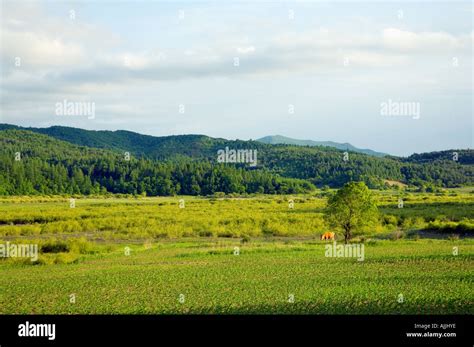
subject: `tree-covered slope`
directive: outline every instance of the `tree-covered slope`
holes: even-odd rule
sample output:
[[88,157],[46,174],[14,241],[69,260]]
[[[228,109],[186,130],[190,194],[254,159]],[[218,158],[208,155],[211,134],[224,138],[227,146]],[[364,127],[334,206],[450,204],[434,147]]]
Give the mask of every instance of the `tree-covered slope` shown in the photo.
[[[272,145],[254,141],[248,141],[217,139],[201,135],[188,135],[157,137],[142,135],[126,131],[92,131],[63,127],[54,127],[42,129],[30,128],[36,132],[21,130],[14,126],[2,125],[0,133],[3,144],[1,154],[10,151],[3,161],[11,160],[13,151],[19,151],[31,161],[60,164],[71,173],[80,166],[83,175],[88,176],[92,183],[97,183],[109,191],[118,192],[126,191],[156,193],[150,186],[157,182],[147,182],[148,166],[155,167],[165,166],[172,171],[181,166],[186,168],[191,181],[185,184],[177,176],[170,181],[174,189],[161,191],[182,193],[203,194],[222,190],[228,192],[255,192],[261,190],[262,184],[254,184],[253,188],[249,188],[246,184],[225,184],[219,188],[207,186],[202,182],[194,184],[202,178],[201,170],[237,170],[234,175],[247,179],[254,180],[253,175],[265,173],[265,177],[282,181],[283,178],[304,180],[314,185],[338,187],[349,181],[363,181],[373,188],[384,187],[384,180],[393,180],[422,187],[427,185],[450,187],[474,184],[473,150],[457,150],[459,161],[452,160],[452,151],[419,154],[406,158],[387,156],[382,158],[354,152],[345,153],[335,148],[318,146]],[[217,164],[217,151],[225,148],[257,150],[257,164],[254,168],[246,164]],[[123,187],[131,178],[122,175],[131,174],[130,163],[140,163],[141,168],[138,172],[146,187],[140,187],[139,183],[132,184],[130,189]],[[112,167],[111,171],[97,171],[96,161]],[[118,162],[119,168],[129,168],[118,174],[112,174]],[[273,189],[267,185],[264,191],[282,191],[273,184]],[[130,152],[131,160],[123,164],[125,152]],[[115,188],[118,183],[122,188]],[[86,167],[94,164],[92,169]],[[137,181],[134,175],[131,180]],[[8,172],[5,176],[12,175]]]
[[76,145],[44,135],[22,130],[0,130],[0,195],[57,194],[90,194],[117,193],[155,195],[207,195],[219,192],[230,193],[258,193],[279,194],[307,192],[315,188],[308,181],[282,177],[265,169],[247,169],[238,165],[221,164],[207,160],[199,160],[181,159],[162,161],[146,158],[128,158],[121,152]]
[[455,150],[440,151],[425,153],[416,153],[406,158],[400,159],[405,162],[422,164],[427,163],[439,162],[443,161],[454,162],[465,165],[474,165],[474,150],[464,149],[453,149]]
[[0,124],[0,130],[13,129],[22,130],[26,130],[50,136],[54,138],[72,143],[77,145],[115,150],[123,152],[128,152],[136,156],[143,156],[155,159],[170,159],[176,156],[188,156],[200,158],[207,158],[215,155],[218,148],[223,148],[228,141],[221,139],[215,139],[202,135],[182,135],[157,137],[139,134],[134,132],[121,130],[115,131],[99,131],[87,130],[69,127],[58,126],[54,126],[47,128],[26,128],[4,124]]

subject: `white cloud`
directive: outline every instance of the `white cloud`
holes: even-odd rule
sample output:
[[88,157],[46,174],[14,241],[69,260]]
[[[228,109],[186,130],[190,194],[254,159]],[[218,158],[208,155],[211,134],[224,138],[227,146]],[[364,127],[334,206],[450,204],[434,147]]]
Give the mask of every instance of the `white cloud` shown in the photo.
[[[26,125],[68,124],[70,120],[51,116],[56,102],[63,100],[91,100],[97,103],[98,115],[94,122],[108,128],[116,126],[141,131],[178,132],[214,131],[215,135],[244,136],[249,133],[250,124],[257,124],[258,132],[273,126],[286,129],[292,126],[297,131],[318,131],[332,139],[336,135],[345,140],[357,132],[342,129],[352,117],[365,128],[375,125],[370,117],[371,107],[380,103],[379,99],[425,97],[433,109],[440,109],[438,117],[442,119],[444,111],[456,109],[461,118],[467,114],[463,95],[472,95],[472,83],[466,71],[472,72],[472,48],[474,33],[471,27],[445,31],[449,26],[432,23],[421,25],[408,21],[387,23],[384,16],[379,23],[361,18],[354,23],[339,14],[339,6],[327,22],[313,12],[308,18],[320,18],[320,22],[299,23],[302,12],[296,10],[296,20],[288,23],[286,9],[277,14],[235,4],[233,13],[222,13],[222,7],[215,5],[210,13],[204,4],[198,13],[186,10],[185,21],[172,20],[151,22],[137,28],[129,26],[138,17],[122,22],[119,10],[112,9],[107,20],[101,21],[99,9],[91,18],[100,24],[87,23],[87,17],[79,10],[78,20],[71,21],[67,13],[52,5],[54,15],[31,2],[8,2],[1,20],[2,114],[9,123],[20,120]],[[296,103],[297,114],[289,120],[286,109],[289,103]],[[186,102],[186,115],[179,115],[176,106]],[[452,57],[459,57],[459,68],[452,69]],[[14,67],[15,56],[22,57],[22,67]],[[240,67],[233,66],[234,57],[240,57]],[[72,123],[83,128],[87,124]],[[390,137],[390,128],[383,133]],[[444,102],[444,110],[437,106]],[[344,67],[345,58],[350,63]]]
[[7,76],[18,68],[15,64],[15,58],[21,58],[21,70],[28,72],[33,76],[45,75],[48,70],[58,72],[62,69],[69,69],[76,66],[86,66],[94,61],[91,57],[102,54],[120,42],[119,37],[115,34],[109,31],[91,24],[71,20],[67,11],[63,17],[51,16],[42,9],[39,2],[30,2],[20,1],[2,3],[2,18],[0,35],[1,49],[0,53],[3,76]]
[[[68,43],[47,34],[27,31],[23,32],[16,31],[4,30],[1,35],[2,45],[2,56],[13,65],[15,57],[20,57],[23,65],[27,70],[29,66],[34,66],[34,69],[67,66],[73,66],[85,61],[86,56],[81,43]],[[9,55],[10,59],[6,59]]]
[[383,30],[382,39],[383,37],[383,47],[405,53],[411,52],[436,53],[443,53],[455,49],[468,49],[472,39],[467,35],[454,36],[445,32],[424,32],[418,33],[402,30],[395,28],[388,28]]
[[[411,58],[423,54],[437,55],[455,51],[468,53],[473,41],[473,33],[457,36],[443,32],[416,32],[394,28],[386,28],[381,31],[363,34],[350,31],[338,31],[328,27],[322,27],[318,30],[282,31],[257,42],[253,42],[246,36],[227,37],[210,45],[200,42],[193,43],[192,47],[162,47],[158,50],[153,47],[130,50],[118,35],[92,24],[71,22],[66,13],[61,19],[49,16],[34,6],[22,11],[8,6],[8,20],[4,21],[1,36],[3,44],[1,53],[4,78],[3,88],[7,89],[18,86],[19,73],[15,73],[14,57],[22,57],[22,72],[30,74],[34,85],[39,83],[43,77],[45,83],[54,83],[57,89],[75,87],[81,84],[122,84],[128,81],[167,81],[221,76],[229,78],[259,76],[263,74],[283,74],[298,71],[326,72],[340,68],[344,59],[348,59],[352,66],[371,68],[407,65]],[[240,56],[240,66],[236,69],[233,65],[233,57]],[[22,75],[22,82],[27,83],[26,75]],[[26,16],[32,20],[26,21]]]

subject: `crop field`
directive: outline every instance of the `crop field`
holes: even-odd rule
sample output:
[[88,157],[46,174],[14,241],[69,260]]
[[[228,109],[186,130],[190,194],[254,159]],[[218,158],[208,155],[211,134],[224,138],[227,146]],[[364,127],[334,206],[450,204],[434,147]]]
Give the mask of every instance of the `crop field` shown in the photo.
[[[314,313],[318,314],[411,313],[429,314],[474,313],[473,298],[473,269],[474,243],[466,240],[457,242],[423,240],[413,241],[377,241],[366,244],[365,260],[326,258],[323,244],[318,241],[257,241],[242,245],[234,240],[187,240],[176,242],[167,242],[151,245],[130,246],[129,256],[124,254],[123,247],[116,246],[110,253],[86,256],[79,263],[35,266],[2,265],[0,305],[2,314],[48,314],[159,313]],[[459,248],[459,255],[453,256],[453,244]],[[69,302],[73,293],[76,302]]]
[[[405,195],[403,208],[398,208],[399,195],[382,192],[376,195],[381,217],[377,222],[356,234],[351,244],[363,248],[363,259],[355,257],[344,258],[327,256],[327,249],[333,245],[332,241],[320,241],[319,236],[328,229],[323,218],[326,199],[323,195],[303,196],[257,196],[249,198],[203,198],[181,197],[155,198],[77,198],[73,201],[63,197],[23,197],[0,199],[0,242],[39,244],[39,259],[0,258],[0,314],[219,314],[418,314],[474,314],[474,240],[470,237],[474,218],[474,196],[469,192],[440,195],[423,193]],[[439,239],[418,238],[416,230],[434,230],[440,234]]]

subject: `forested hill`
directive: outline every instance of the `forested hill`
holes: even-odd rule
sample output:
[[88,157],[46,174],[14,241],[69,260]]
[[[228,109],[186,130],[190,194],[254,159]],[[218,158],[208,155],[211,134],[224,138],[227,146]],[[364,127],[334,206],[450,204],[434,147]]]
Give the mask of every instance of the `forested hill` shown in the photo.
[[0,130],[0,195],[59,194],[91,194],[116,193],[150,195],[210,195],[218,192],[243,194],[248,193],[289,194],[308,192],[314,189],[313,185],[305,180],[281,177],[264,169],[251,170],[235,165],[221,164],[207,160],[194,160],[178,159],[171,161],[161,161],[145,158],[136,158],[132,156],[128,159],[120,152],[74,145],[45,135],[22,130]]
[[369,149],[359,149],[347,143],[339,143],[328,141],[307,141],[291,139],[281,136],[269,136],[253,141],[231,141],[220,138],[213,138],[203,135],[183,135],[156,137],[123,130],[113,131],[94,131],[62,126],[54,126],[47,128],[27,128],[6,124],[0,124],[0,130],[10,129],[27,130],[43,134],[72,143],[83,146],[129,151],[136,156],[144,156],[156,159],[170,159],[181,155],[199,158],[213,158],[217,150],[229,145],[233,148],[252,148],[260,150],[272,145],[315,146],[329,148],[335,148],[340,150],[367,154],[372,156],[383,157],[385,153],[376,152]]
[[[451,187],[474,184],[473,150],[462,150],[419,154],[406,158],[389,156],[381,158],[352,152],[345,159],[344,152],[334,148],[285,145],[273,145],[252,141],[232,141],[199,135],[189,135],[158,137],[142,135],[126,131],[90,131],[72,128],[54,127],[32,131],[20,130],[15,126],[0,125],[0,142],[2,146],[0,153],[0,194],[23,194],[32,191],[48,193],[74,192],[85,193],[106,192],[104,191],[156,195],[183,194],[211,194],[217,192],[251,193],[256,192],[277,193],[310,191],[313,185],[338,187],[348,181],[359,180],[365,181],[372,188],[383,188],[387,179],[421,187],[438,186]],[[217,164],[217,151],[225,148],[257,150],[257,162],[255,166],[247,164]],[[22,158],[20,162],[13,161],[15,152],[21,152]],[[124,160],[125,151],[131,153],[131,160]],[[453,160],[452,153],[457,152],[457,160]]]
[[[239,146],[239,141],[229,141],[222,139],[211,138],[204,135],[183,135],[156,137],[123,130],[115,131],[93,131],[69,127],[58,126],[54,126],[47,128],[26,128],[5,124],[0,124],[0,131],[8,129],[26,130],[50,136],[60,140],[66,141],[77,145],[129,152],[138,157],[145,157],[162,160],[167,159],[173,159],[177,156],[185,156],[197,158],[214,158],[217,150],[229,145],[235,148]],[[263,144],[256,142],[251,144],[253,148],[259,149]],[[249,144],[240,143],[241,147]]]
[[400,159],[405,162],[416,163],[430,163],[438,161],[446,161],[444,160],[452,161],[456,161],[461,164],[466,165],[474,165],[474,150],[464,149],[460,149],[456,150],[441,151],[425,153],[418,154],[414,154],[406,158]]

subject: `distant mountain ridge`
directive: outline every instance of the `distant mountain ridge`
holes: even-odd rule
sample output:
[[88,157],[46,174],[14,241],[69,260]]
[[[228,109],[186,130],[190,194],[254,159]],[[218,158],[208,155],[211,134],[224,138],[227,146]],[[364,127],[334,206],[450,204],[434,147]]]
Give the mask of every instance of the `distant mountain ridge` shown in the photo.
[[340,150],[361,153],[377,157],[383,157],[389,154],[385,153],[379,152],[369,149],[361,149],[354,146],[349,143],[339,143],[331,141],[324,141],[302,140],[287,137],[280,135],[270,135],[272,136],[267,136],[257,139],[256,141],[269,144],[284,144],[302,146],[318,146],[331,147],[336,148]]
[[59,126],[54,126],[46,128],[23,127],[7,124],[0,124],[0,130],[16,129],[17,130],[25,130],[46,135],[81,146],[100,148],[118,151],[126,151],[138,156],[145,156],[157,159],[167,159],[176,155],[194,156],[198,153],[207,156],[215,153],[213,147],[217,146],[222,147],[228,141],[223,139],[213,139],[204,135],[176,135],[156,137],[149,135],[145,135],[125,130],[110,131],[108,130],[87,130],[78,128]]
[[422,164],[441,160],[452,161],[454,155],[459,156],[458,163],[470,165],[474,163],[474,151],[469,149],[452,149],[441,151],[422,153],[415,153],[407,157],[400,157],[367,149],[360,149],[348,143],[340,143],[329,141],[300,140],[279,135],[271,136],[266,136],[256,140],[230,140],[194,134],[186,135],[152,136],[125,130],[87,130],[78,128],[62,126],[53,126],[45,128],[25,127],[10,124],[0,123],[0,131],[10,129],[25,130],[50,136],[76,145],[120,151],[128,151],[137,156],[144,156],[159,159],[169,159],[175,155],[195,157],[214,157],[217,150],[229,146],[235,149],[252,147],[252,149],[264,150],[269,149],[272,145],[304,147],[313,147],[323,152],[348,151],[367,155],[373,157],[389,159],[401,162]]
[[[170,151],[178,151],[182,154],[192,155],[197,149],[202,150],[213,146],[211,144],[218,144],[221,146],[235,144],[235,141],[218,138],[212,138],[205,135],[182,135],[158,136],[145,135],[125,130],[110,131],[108,130],[86,130],[77,128],[60,126],[54,126],[46,128],[23,127],[7,124],[0,124],[0,130],[12,129],[23,130],[27,130],[47,135],[79,145],[92,147],[132,151],[137,155],[146,155],[158,158],[163,158],[162,150],[155,150],[159,147],[166,147]],[[322,141],[302,140],[294,139],[280,135],[263,137],[254,141],[236,141],[243,143],[243,142],[252,143],[253,146],[258,147],[257,143],[261,143],[273,145],[278,144],[282,144],[300,146],[329,147],[344,151],[348,151],[365,154],[376,157],[383,157],[389,154],[374,151],[370,149],[360,149],[348,143],[340,143],[329,141]]]

